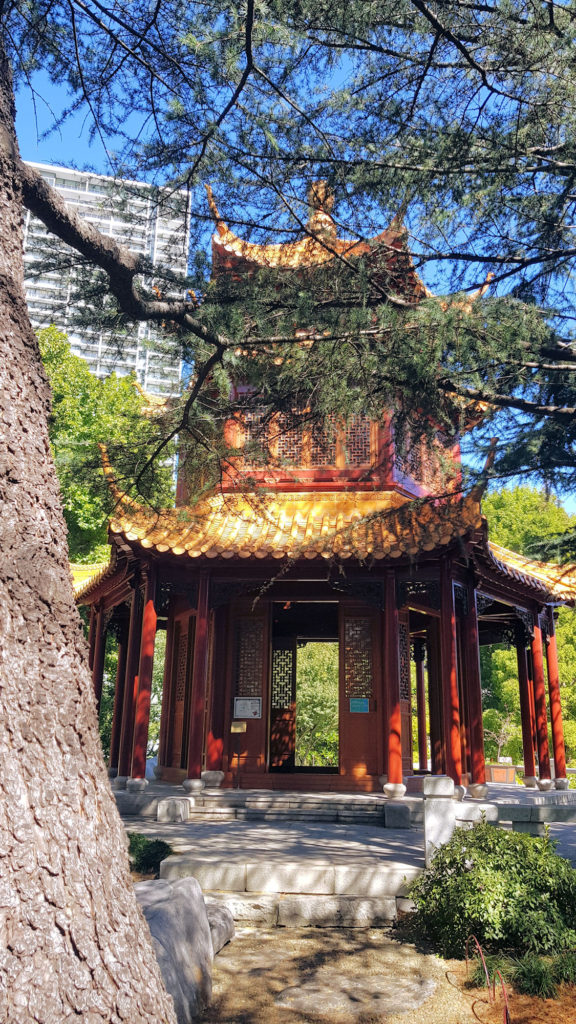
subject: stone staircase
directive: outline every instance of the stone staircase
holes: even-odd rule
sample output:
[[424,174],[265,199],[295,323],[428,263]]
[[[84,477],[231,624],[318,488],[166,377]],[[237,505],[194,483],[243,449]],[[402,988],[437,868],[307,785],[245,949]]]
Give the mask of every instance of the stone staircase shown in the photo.
[[192,796],[184,794],[179,787],[150,787],[145,792],[128,792],[118,789],[115,794],[119,809],[123,817],[156,818],[159,822],[184,821],[208,822],[247,821],[260,821],[272,823],[291,822],[318,822],[348,824],[363,824],[386,828],[407,828],[423,826],[423,800],[418,797],[405,797],[401,800],[389,800],[378,794],[307,793],[284,791],[206,789]]
[[275,861],[247,856],[247,860],[209,859],[190,853],[173,855],[161,863],[160,877],[170,882],[190,875],[197,879],[208,898],[227,904],[237,924],[261,927],[382,927],[396,921],[399,914],[412,908],[407,893],[407,886],[422,870],[422,864],[390,860],[379,863],[335,862],[328,859],[311,861],[305,857],[293,860]]
[[406,885],[421,872],[424,862],[423,834],[418,830],[423,818],[423,800],[417,796],[390,801],[380,794],[307,793],[282,791],[209,789],[187,796],[180,788],[151,784],[144,793],[116,791],[118,805],[128,828],[169,841],[176,853],[161,864],[161,878],[171,881],[188,876],[197,878],[206,895],[229,906],[238,925],[270,927],[379,927],[387,925],[410,907]]

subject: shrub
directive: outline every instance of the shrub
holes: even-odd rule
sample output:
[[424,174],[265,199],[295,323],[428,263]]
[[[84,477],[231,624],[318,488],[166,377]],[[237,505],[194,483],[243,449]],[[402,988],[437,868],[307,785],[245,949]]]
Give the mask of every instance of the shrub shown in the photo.
[[128,832],[129,846],[129,856],[132,870],[143,874],[158,873],[161,861],[173,853],[170,845],[161,840],[150,840],[139,833]]
[[410,894],[416,905],[416,924],[445,956],[463,957],[467,937],[473,933],[486,951],[544,952],[576,946],[576,870],[554,852],[554,843],[548,837],[540,838],[502,830],[482,821],[469,830],[457,829],[450,841],[438,850],[430,868],[411,885]]

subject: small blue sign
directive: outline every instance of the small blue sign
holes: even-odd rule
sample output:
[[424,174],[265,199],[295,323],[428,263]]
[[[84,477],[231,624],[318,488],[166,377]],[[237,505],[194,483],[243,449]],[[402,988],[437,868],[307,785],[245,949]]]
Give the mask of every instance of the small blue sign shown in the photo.
[[349,702],[350,706],[349,709],[351,713],[369,713],[369,698],[350,698]]

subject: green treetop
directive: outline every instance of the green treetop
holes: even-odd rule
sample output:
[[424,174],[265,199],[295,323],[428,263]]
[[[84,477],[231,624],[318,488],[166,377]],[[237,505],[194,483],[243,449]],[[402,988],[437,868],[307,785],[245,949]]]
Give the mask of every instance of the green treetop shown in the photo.
[[[38,332],[41,352],[52,390],[52,414],[49,428],[51,444],[58,474],[69,537],[71,561],[90,562],[107,558],[107,522],[114,503],[103,474],[99,444],[106,444],[119,487],[132,493],[136,476],[147,460],[150,449],[158,439],[158,424],[146,415],[146,399],[137,389],[134,376],[98,378],[91,373],[86,362],[71,353],[67,336],[52,326]],[[170,464],[156,462],[146,470],[139,484],[139,494],[150,502],[165,505],[171,501],[172,475]]]

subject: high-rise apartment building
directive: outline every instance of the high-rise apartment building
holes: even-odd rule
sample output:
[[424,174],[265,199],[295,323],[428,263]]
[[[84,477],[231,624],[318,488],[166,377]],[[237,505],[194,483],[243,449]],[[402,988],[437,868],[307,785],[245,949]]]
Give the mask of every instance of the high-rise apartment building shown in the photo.
[[[142,386],[151,393],[168,394],[178,390],[182,374],[182,363],[174,348],[153,326],[144,323],[135,326],[127,333],[77,323],[82,305],[89,306],[82,298],[82,287],[89,291],[90,275],[79,269],[79,255],[48,231],[42,223],[26,211],[24,230],[26,293],[31,321],[36,329],[53,323],[68,334],[73,352],[85,359],[95,374],[105,376],[114,371],[120,375],[135,371]],[[188,257],[189,211],[188,196],[182,192],[163,193],[146,184],[133,182],[118,182],[111,178],[65,168],[31,163],[46,181],[60,192],[68,205],[102,232],[125,244],[133,251],[147,255],[154,266],[178,277],[186,274]]]

